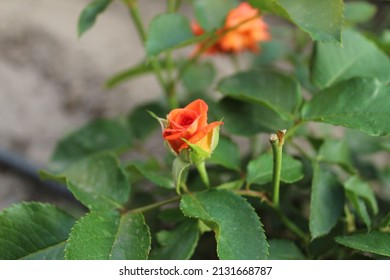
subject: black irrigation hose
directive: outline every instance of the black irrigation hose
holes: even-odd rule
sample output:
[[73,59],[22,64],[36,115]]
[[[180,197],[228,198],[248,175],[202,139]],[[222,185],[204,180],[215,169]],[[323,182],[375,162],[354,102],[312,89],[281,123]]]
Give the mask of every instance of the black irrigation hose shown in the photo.
[[44,181],[39,178],[38,172],[41,168],[38,167],[24,158],[20,156],[15,153],[0,147],[0,166],[7,168],[34,182],[37,187],[41,187],[42,191],[51,192],[64,198],[70,201],[75,202],[76,200],[66,187],[58,183],[51,181]]

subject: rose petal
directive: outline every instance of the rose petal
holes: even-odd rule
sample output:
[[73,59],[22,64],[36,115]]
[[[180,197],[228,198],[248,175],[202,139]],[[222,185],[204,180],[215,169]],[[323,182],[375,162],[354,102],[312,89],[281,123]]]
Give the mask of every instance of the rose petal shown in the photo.
[[[223,122],[218,121],[216,122],[211,123],[198,132],[190,138],[187,140],[192,144],[196,144],[200,141],[202,140],[216,127],[223,124]],[[183,149],[188,148],[188,144],[187,143],[183,143],[178,150],[179,150],[179,152]],[[202,147],[204,150],[209,151],[210,151],[210,147]]]
[[199,99],[196,100],[186,106],[185,109],[191,110],[194,111],[200,116],[198,126],[201,128],[207,125],[207,116],[208,106],[203,100]]

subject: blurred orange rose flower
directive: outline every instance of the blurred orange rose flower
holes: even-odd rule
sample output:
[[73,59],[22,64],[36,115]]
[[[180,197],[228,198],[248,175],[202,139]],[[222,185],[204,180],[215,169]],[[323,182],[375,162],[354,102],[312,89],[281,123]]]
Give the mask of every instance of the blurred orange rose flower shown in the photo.
[[[223,53],[238,53],[247,50],[258,53],[259,49],[258,43],[262,41],[268,41],[271,37],[268,31],[268,25],[262,20],[261,16],[255,17],[259,14],[259,10],[252,7],[247,3],[241,3],[237,8],[231,10],[227,15],[224,27],[216,32],[218,34],[233,27],[233,29],[225,34],[213,45],[204,52],[208,54]],[[203,34],[205,32],[197,22],[192,22],[192,30],[194,34],[198,36]],[[203,47],[206,42],[202,42],[197,46],[196,51],[197,52]],[[240,25],[239,25],[239,24],[245,21],[248,21]],[[234,28],[236,25],[240,26]]]
[[180,154],[181,150],[188,148],[190,146],[182,139],[184,139],[190,143],[196,145],[208,154],[211,154],[216,145],[217,139],[218,127],[224,123],[218,121],[207,124],[207,117],[208,105],[203,100],[198,99],[183,108],[175,109],[168,114],[166,126],[163,131],[163,137],[168,143],[171,148],[176,154]]

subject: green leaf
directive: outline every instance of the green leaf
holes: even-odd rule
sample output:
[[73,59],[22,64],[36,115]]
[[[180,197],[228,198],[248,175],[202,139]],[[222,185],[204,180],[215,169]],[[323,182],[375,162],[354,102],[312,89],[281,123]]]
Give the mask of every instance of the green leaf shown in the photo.
[[341,33],[343,22],[343,14],[344,8],[342,0],[319,0],[315,1],[311,0],[297,0],[293,1],[289,0],[250,0],[249,2],[255,7],[265,9],[284,17],[292,21],[300,28],[309,34],[314,40],[326,42],[334,42],[341,43]]
[[219,142],[217,147],[212,154],[211,159],[210,157],[209,162],[223,166],[226,168],[233,170],[240,171],[240,164],[241,166],[240,159],[240,152],[238,148],[237,144],[228,138],[224,137],[220,137]]
[[347,191],[355,193],[358,196],[362,198],[367,202],[374,214],[377,214],[379,210],[378,207],[376,199],[373,191],[369,184],[363,181],[357,176],[352,176],[344,183],[344,187]]
[[372,223],[371,218],[368,212],[368,210],[365,203],[363,199],[359,198],[355,193],[351,192],[347,192],[346,195],[348,199],[352,204],[361,220],[363,221],[366,226],[368,230],[371,230]]
[[92,121],[73,133],[61,140],[56,147],[52,159],[54,169],[62,169],[66,166],[86,156],[103,151],[120,151],[129,147],[132,141],[130,132],[122,123],[117,120],[109,119],[98,119]]
[[[273,165],[273,155],[270,153],[266,153],[255,159],[250,161],[247,167],[247,183],[250,184],[256,183],[262,185],[268,183],[272,181]],[[281,175],[280,180],[283,182],[291,184],[300,180],[303,178],[302,163],[298,160],[297,160],[284,153],[282,161]]]
[[357,129],[369,135],[374,136],[384,135],[390,133],[390,112],[388,109],[390,105],[390,86],[380,84],[377,80],[369,78],[355,78],[350,80],[344,81],[315,95],[302,109],[303,119],[307,121],[314,121],[327,123]]
[[175,189],[175,184],[173,180],[172,175],[169,171],[169,173],[163,171],[159,165],[156,169],[151,169],[150,166],[144,164],[138,163],[133,163],[132,165],[148,180],[159,186],[169,189]]
[[351,173],[356,173],[356,170],[354,169],[352,160],[349,148],[347,141],[338,139],[326,139],[320,148],[317,158],[318,161],[323,161],[323,162],[339,164],[341,166],[346,170]]
[[340,236],[335,239],[338,243],[351,248],[365,252],[376,253],[374,254],[382,255],[390,257],[390,234],[382,232],[373,231],[366,234],[356,234],[348,236]]
[[217,242],[217,252],[220,259],[228,259],[232,260],[245,259],[266,259],[268,254],[268,246],[262,224],[254,210],[246,200],[239,196],[231,192],[223,190],[210,190],[210,191],[184,195],[181,201],[180,207],[184,215],[202,220],[205,223],[214,230]]
[[357,176],[352,176],[344,183],[344,187],[347,196],[353,205],[358,214],[363,221],[366,225],[368,229],[371,229],[371,219],[369,214],[367,210],[366,204],[368,204],[374,214],[377,214],[379,210],[375,196],[373,191],[369,184],[363,181]]
[[183,84],[189,92],[194,93],[201,93],[205,91],[210,87],[214,80],[216,76],[216,71],[214,65],[210,62],[204,62],[202,63],[192,64],[187,67],[182,77]]
[[66,183],[69,189],[77,199],[91,210],[106,210],[116,208],[120,208],[128,199],[130,188],[125,172],[121,168],[118,159],[113,155],[106,153],[101,153],[87,157],[69,166],[66,170],[59,174],[51,174],[47,172],[41,172],[41,177],[45,179],[51,179]]
[[159,116],[163,116],[167,113],[165,109],[160,102],[152,102],[137,107],[129,114],[128,119],[128,124],[131,132],[134,137],[139,140],[146,140],[149,135],[160,125],[148,112],[152,112]]
[[370,3],[365,2],[361,1],[353,1],[351,2],[346,2],[345,5],[345,9],[344,13],[346,22],[355,24],[356,23],[360,23],[365,22],[369,20],[375,15],[376,11],[376,6]]
[[253,63],[255,67],[260,68],[264,68],[264,65],[270,65],[277,60],[282,58],[286,56],[288,54],[289,50],[287,46],[281,41],[275,40],[271,40],[273,41],[262,42],[261,45],[261,55],[257,55],[254,59]]
[[146,43],[146,51],[148,56],[155,56],[162,52],[170,49],[179,46],[190,39],[192,39],[194,36],[191,30],[190,24],[188,20],[185,16],[179,14],[173,13],[167,13],[165,14],[161,14],[155,17],[152,21],[150,25]]
[[75,219],[68,214],[52,205],[33,202],[23,203],[14,205],[0,212],[0,259],[7,259],[11,260],[20,259],[64,259],[64,252],[65,242],[74,223]]
[[247,136],[251,136],[261,132],[273,132],[285,127],[287,128],[292,126],[293,122],[291,121],[283,121],[280,116],[272,110],[265,106],[258,104],[253,104],[248,102],[244,102],[230,98],[223,98],[218,104],[219,115],[223,116],[224,124],[224,129],[233,134]]
[[230,10],[238,6],[238,0],[195,0],[194,6],[195,10],[195,15],[198,23],[199,23],[203,30],[207,31],[211,31],[223,27],[225,22],[226,17]]
[[199,232],[198,223],[194,220],[186,221],[173,230],[169,231],[164,230],[157,233],[157,238],[162,247],[152,251],[151,258],[149,259],[166,260],[186,260],[190,259],[197,245],[199,238]]
[[78,221],[73,228],[69,237],[65,250],[65,256],[67,260],[143,260],[147,259],[150,249],[151,239],[149,230],[141,213],[129,213],[120,214],[114,211],[106,211],[104,212],[91,212]]
[[223,95],[243,101],[255,102],[259,104],[267,107],[277,113],[285,120],[294,120],[294,114],[301,102],[301,94],[299,84],[290,78],[277,73],[252,70],[254,71],[242,72],[223,79],[220,83],[217,88]]
[[381,82],[386,83],[390,81],[390,58],[384,53],[371,41],[366,38],[358,32],[353,30],[345,30],[342,35],[343,37],[343,46],[333,45],[321,43],[317,43],[312,63],[312,80],[320,89],[329,87],[338,82],[344,80],[354,77],[371,77],[376,78]]
[[343,211],[344,199],[343,191],[342,187],[333,174],[323,166],[315,162],[312,186],[310,209],[310,217],[309,226],[312,239],[325,235],[335,226]]
[[285,18],[291,20],[290,17],[285,9],[279,4],[277,0],[249,0],[249,2],[253,7],[261,9],[261,11],[267,11]]
[[268,260],[304,260],[305,258],[301,251],[299,249],[295,244],[295,243],[289,240],[273,239],[269,241],[269,253]]
[[113,0],[95,0],[91,2],[83,9],[83,10],[79,18],[78,25],[78,35],[80,36],[92,27],[94,24],[98,15],[104,11],[112,1]]

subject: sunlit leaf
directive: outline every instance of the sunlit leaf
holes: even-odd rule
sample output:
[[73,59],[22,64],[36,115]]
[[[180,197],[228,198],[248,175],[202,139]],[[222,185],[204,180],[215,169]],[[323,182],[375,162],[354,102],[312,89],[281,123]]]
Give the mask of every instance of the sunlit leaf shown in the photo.
[[210,191],[184,195],[181,201],[180,208],[186,216],[199,219],[203,221],[214,230],[217,242],[217,252],[220,259],[229,259],[233,260],[244,259],[266,259],[268,254],[268,246],[261,221],[251,206],[242,198],[229,191],[223,190],[212,190]]

